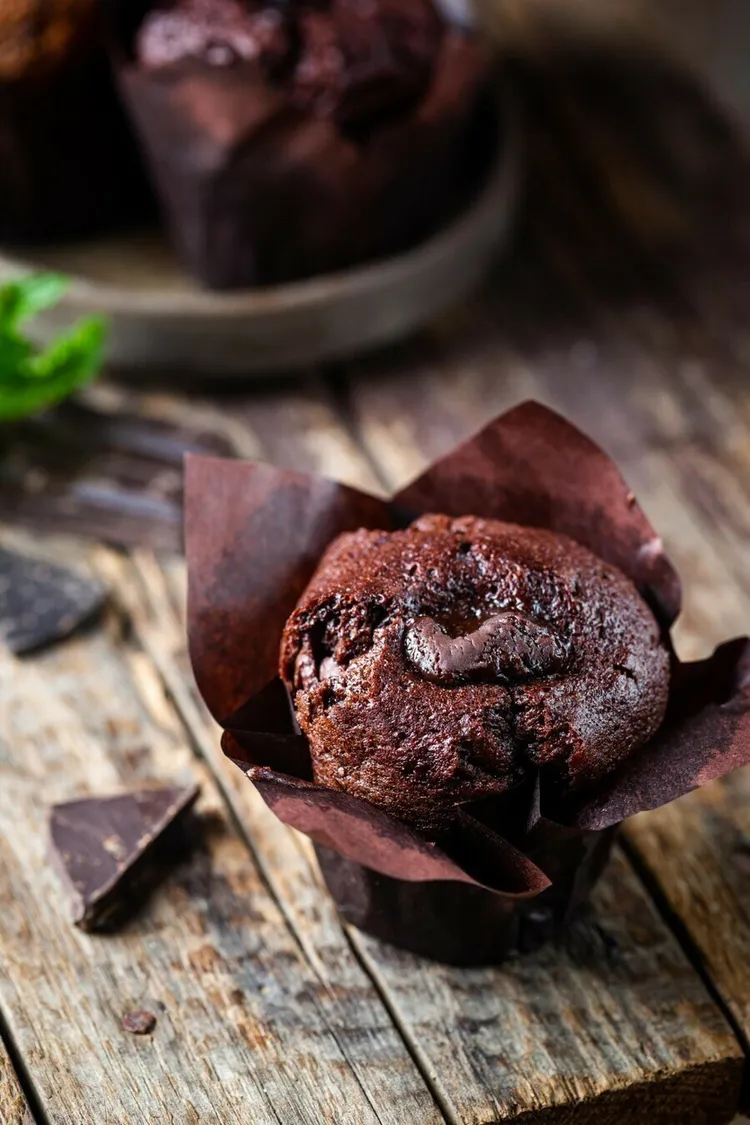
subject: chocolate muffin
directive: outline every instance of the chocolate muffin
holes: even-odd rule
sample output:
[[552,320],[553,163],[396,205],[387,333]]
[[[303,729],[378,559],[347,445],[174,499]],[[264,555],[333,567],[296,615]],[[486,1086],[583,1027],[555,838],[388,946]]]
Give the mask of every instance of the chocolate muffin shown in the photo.
[[492,153],[492,130],[486,121],[488,61],[483,48],[469,31],[447,24],[430,0],[155,0],[135,9],[123,0],[111,0],[122,13],[116,29],[120,48],[118,67],[122,88],[149,160],[178,249],[195,275],[214,289],[273,284],[340,269],[405,249],[425,238],[453,215],[476,189]]
[[540,771],[560,794],[590,787],[653,737],[665,715],[669,683],[669,656],[653,614],[628,578],[564,535],[478,518],[425,515],[403,531],[361,531],[342,535],[332,543],[284,629],[279,670],[291,693],[299,725],[308,738],[315,782],[367,799],[433,836],[448,826],[458,806],[503,793]]
[[136,149],[116,96],[102,31],[100,0],[14,0],[0,5],[0,239],[15,242],[83,235],[98,232],[140,214],[147,207],[148,195]]

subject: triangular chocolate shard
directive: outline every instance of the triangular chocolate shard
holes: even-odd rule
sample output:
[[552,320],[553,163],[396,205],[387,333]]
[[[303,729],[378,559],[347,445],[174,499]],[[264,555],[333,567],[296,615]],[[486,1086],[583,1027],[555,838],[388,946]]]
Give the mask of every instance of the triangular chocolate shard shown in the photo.
[[0,637],[14,654],[19,655],[36,650],[63,639],[98,612],[107,596],[101,583],[92,578],[45,561],[0,548]]
[[105,798],[93,797],[55,805],[50,813],[51,858],[67,891],[70,919],[84,930],[111,929],[136,907],[163,873],[165,858],[178,859],[180,853],[176,848],[184,815],[198,798],[199,785],[143,789]]

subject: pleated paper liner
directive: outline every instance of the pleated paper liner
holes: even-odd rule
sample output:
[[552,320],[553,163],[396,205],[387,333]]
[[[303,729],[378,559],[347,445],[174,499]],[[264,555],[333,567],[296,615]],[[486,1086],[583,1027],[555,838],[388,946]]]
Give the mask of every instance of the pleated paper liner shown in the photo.
[[662,727],[647,745],[594,790],[562,800],[541,772],[501,799],[458,808],[451,829],[432,840],[365,800],[314,784],[307,742],[297,727],[276,667],[282,629],[327,546],[339,533],[358,528],[399,528],[426,511],[499,519],[566,534],[630,576],[655,613],[666,641],[680,606],[680,583],[659,539],[616,468],[603,451],[561,417],[535,403],[527,403],[498,418],[392,498],[380,499],[318,476],[277,469],[265,464],[189,457],[186,475],[186,539],[189,581],[188,629],[191,658],[199,690],[224,731],[224,751],[249,777],[277,816],[315,841],[323,875],[345,919],[399,946],[455,963],[496,962],[560,931],[588,894],[604,862],[616,825],[630,815],[658,807],[750,761],[750,646],[744,638],[722,645],[710,659],[683,665],[673,656],[669,709]]

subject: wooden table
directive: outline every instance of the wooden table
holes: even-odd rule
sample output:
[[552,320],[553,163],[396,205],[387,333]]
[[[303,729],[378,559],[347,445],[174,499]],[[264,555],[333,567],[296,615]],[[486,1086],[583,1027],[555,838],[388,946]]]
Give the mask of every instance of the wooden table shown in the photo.
[[[239,772],[222,759],[216,731],[195,695],[183,647],[179,493],[182,450],[190,447],[316,469],[370,489],[391,489],[495,413],[528,396],[553,404],[596,437],[618,461],[665,539],[686,583],[686,608],[678,629],[680,651],[693,656],[750,626],[750,387],[750,246],[747,163],[723,124],[694,89],[653,62],[560,57],[517,67],[528,105],[528,200],[513,254],[474,302],[400,349],[259,390],[136,391],[101,384],[77,404],[6,435],[0,474],[3,541],[98,572],[112,593],[102,622],[31,660],[0,655],[0,1122],[87,1125],[242,1123],[257,1125],[486,1125],[491,1122],[721,1125],[739,1106],[750,1019],[750,776],[747,771],[628,824],[592,905],[562,944],[494,970],[457,970],[418,960],[342,926],[320,884],[308,843],[277,823]],[[54,801],[151,780],[202,781],[203,847],[176,871],[135,920],[113,937],[86,936],[68,924],[45,855],[45,806]],[[123,1012],[145,1006],[159,1016],[153,1036],[135,1037],[120,1029]]]

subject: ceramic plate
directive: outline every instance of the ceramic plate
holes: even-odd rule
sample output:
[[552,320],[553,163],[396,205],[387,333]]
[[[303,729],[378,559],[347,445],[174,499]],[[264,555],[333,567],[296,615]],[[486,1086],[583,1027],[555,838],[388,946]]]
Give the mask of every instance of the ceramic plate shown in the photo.
[[0,254],[0,278],[23,272],[49,268],[70,274],[73,282],[61,306],[39,318],[37,333],[41,341],[77,315],[94,311],[107,313],[111,320],[109,361],[126,373],[172,370],[175,374],[258,375],[280,372],[311,363],[340,358],[395,341],[427,323],[477,285],[508,236],[520,179],[520,141],[517,114],[508,99],[501,111],[502,140],[496,164],[472,207],[431,239],[404,254],[347,271],[277,287],[225,293],[204,291],[184,273],[164,238],[155,233],[133,234],[82,244]]

